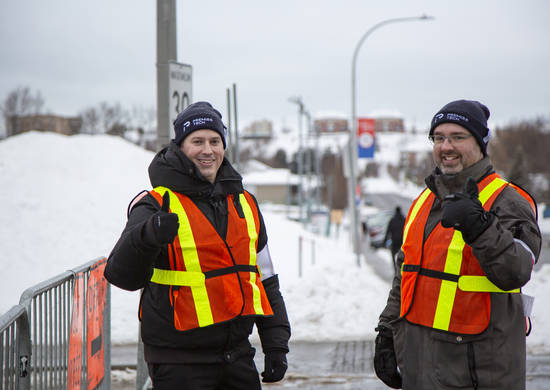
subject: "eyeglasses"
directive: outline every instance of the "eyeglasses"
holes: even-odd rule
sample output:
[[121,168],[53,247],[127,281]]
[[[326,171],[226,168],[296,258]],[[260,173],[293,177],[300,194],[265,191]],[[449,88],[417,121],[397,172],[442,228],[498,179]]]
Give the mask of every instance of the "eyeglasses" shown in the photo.
[[434,144],[439,145],[443,144],[446,138],[451,144],[458,144],[473,136],[470,134],[453,134],[449,136],[439,135],[441,134],[437,134],[435,135],[431,135],[428,137],[430,141]]

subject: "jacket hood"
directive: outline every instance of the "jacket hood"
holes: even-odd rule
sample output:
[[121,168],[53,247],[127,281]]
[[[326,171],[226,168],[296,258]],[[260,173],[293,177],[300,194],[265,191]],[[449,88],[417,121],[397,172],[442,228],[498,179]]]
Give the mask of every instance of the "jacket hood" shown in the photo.
[[487,156],[474,164],[455,174],[444,174],[436,167],[432,173],[425,180],[426,185],[439,199],[443,199],[448,194],[456,192],[463,192],[464,186],[467,178],[471,176],[473,178],[478,182],[485,177],[494,171],[489,157]]
[[200,172],[193,162],[184,154],[176,144],[172,141],[169,145],[157,153],[153,159],[148,169],[150,181],[153,188],[160,186],[167,187],[174,191],[193,197],[224,197],[229,194],[243,193],[242,178],[238,172],[234,169],[225,157],[219,169],[214,183],[210,183]]

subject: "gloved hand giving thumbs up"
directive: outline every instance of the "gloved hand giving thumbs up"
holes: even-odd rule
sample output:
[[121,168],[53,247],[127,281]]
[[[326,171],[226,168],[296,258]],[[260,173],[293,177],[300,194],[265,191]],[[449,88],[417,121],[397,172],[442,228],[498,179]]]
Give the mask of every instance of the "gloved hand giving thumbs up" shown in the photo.
[[169,192],[166,192],[163,197],[161,209],[150,217],[146,227],[148,240],[159,246],[165,245],[172,242],[177,234],[179,226],[178,215],[174,213],[169,212],[170,202]]
[[442,226],[447,228],[452,227],[462,232],[463,238],[466,243],[470,243],[476,239],[480,234],[486,230],[491,223],[493,215],[484,210],[478,198],[479,194],[477,185],[475,181],[472,177],[468,177],[465,184],[464,192],[460,193],[459,192],[450,194],[445,197],[442,204],[443,210],[443,215],[441,221]]

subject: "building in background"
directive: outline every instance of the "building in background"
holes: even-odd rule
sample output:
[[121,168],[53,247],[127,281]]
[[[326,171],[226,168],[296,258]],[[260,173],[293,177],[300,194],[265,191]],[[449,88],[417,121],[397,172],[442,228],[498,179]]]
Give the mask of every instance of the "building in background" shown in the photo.
[[269,143],[273,138],[273,125],[271,121],[263,119],[265,120],[258,120],[254,121],[245,127],[239,135],[239,139],[243,142],[240,147],[241,151],[242,151],[248,148],[256,149],[256,150]]
[[256,198],[260,203],[288,204],[297,204],[297,197],[299,181],[299,177],[291,173],[289,169],[277,168],[272,168],[256,160],[249,160],[245,166],[243,176],[243,184],[246,189],[254,194]]
[[37,115],[15,116],[10,116],[7,123],[6,136],[13,136],[24,132],[33,130],[38,131],[44,131],[53,132],[66,135],[71,135],[79,133],[82,126],[82,117],[65,117],[49,114],[50,115],[35,114]]
[[405,133],[405,128],[403,118],[399,117],[393,117],[385,116],[383,117],[375,117],[375,132],[380,133],[390,132],[391,133]]
[[315,133],[325,134],[336,133],[348,132],[349,130],[348,120],[343,118],[337,117],[323,117],[321,118],[315,119],[313,125]]
[[[388,132],[393,133],[405,133],[405,125],[404,120],[401,114],[397,112],[387,111],[377,111],[366,116],[365,118],[370,118],[375,120],[375,133],[384,133]],[[322,116],[317,116],[313,123],[314,131],[322,134],[339,133],[348,132],[350,128],[348,119],[342,116],[334,115],[324,115]]]
[[258,120],[254,121],[244,128],[240,137],[242,139],[259,139],[268,140],[272,138],[273,134],[273,125],[271,121],[263,119],[265,120]]
[[395,110],[389,110],[375,110],[370,113],[366,116],[375,119],[375,129],[376,133],[405,133],[405,125],[404,121],[403,116],[399,111]]

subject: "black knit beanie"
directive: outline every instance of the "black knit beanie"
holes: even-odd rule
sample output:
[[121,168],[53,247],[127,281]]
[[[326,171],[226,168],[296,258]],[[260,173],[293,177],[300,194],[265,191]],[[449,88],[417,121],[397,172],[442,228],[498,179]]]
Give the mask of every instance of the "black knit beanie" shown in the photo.
[[209,102],[200,101],[190,105],[180,112],[173,123],[175,135],[174,141],[179,146],[187,136],[196,130],[209,129],[217,132],[220,134],[224,148],[226,147],[225,132],[226,127],[223,125],[221,113],[212,106]]
[[429,135],[433,134],[435,128],[440,124],[448,122],[455,123],[467,129],[475,138],[479,145],[484,156],[487,155],[487,147],[489,140],[490,131],[487,126],[487,121],[490,116],[490,111],[485,105],[477,101],[465,100],[457,100],[447,104],[439,110],[432,120]]

